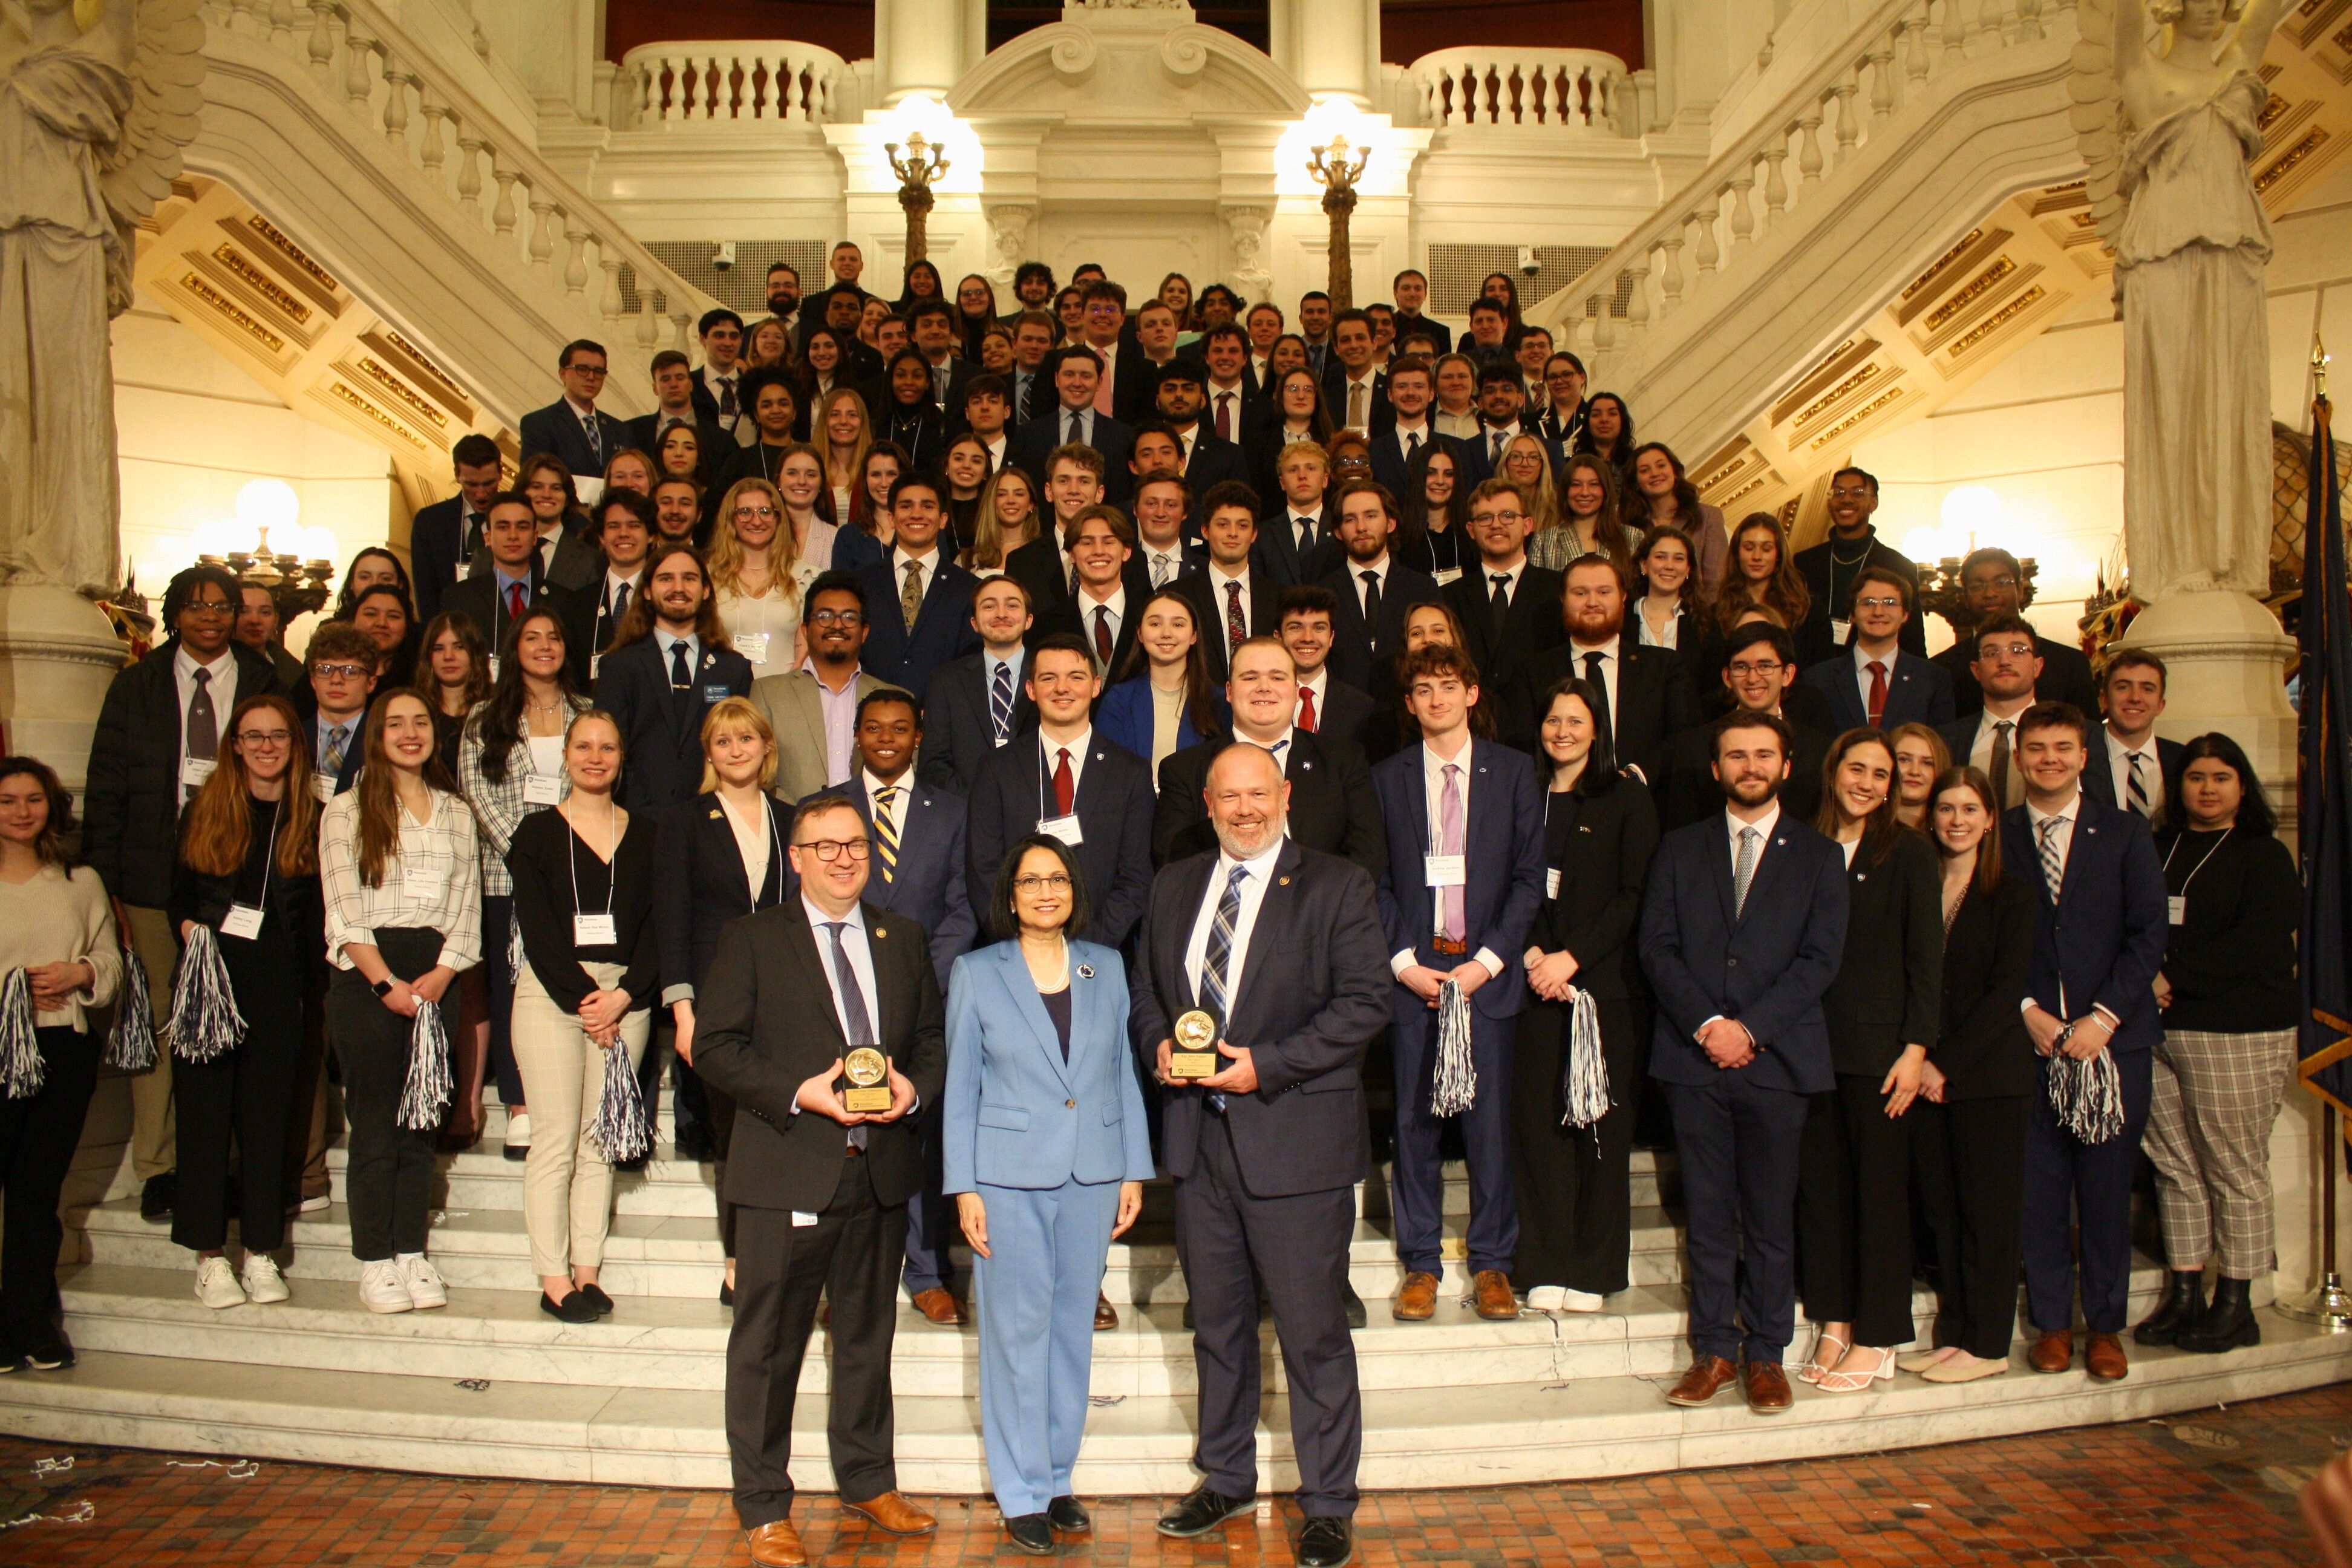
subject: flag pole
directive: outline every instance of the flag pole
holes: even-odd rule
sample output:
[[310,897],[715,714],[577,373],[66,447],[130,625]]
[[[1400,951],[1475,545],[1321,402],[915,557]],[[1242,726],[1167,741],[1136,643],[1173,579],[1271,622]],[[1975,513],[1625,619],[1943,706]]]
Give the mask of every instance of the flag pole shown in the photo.
[[[2273,1303],[2278,1313],[2292,1320],[2315,1324],[2330,1332],[2352,1332],[2352,1293],[2341,1283],[2336,1255],[2336,1194],[2339,1133],[2336,1105],[2332,1098],[2322,1093],[2319,1145],[2322,1151],[2322,1219],[2319,1282],[2306,1293]],[[2315,485],[2333,489],[2334,457],[2327,384],[2328,357],[2315,333],[2310,362],[2314,378],[2315,455],[2328,466],[2325,477],[2315,474]],[[2305,595],[2308,598],[2315,551],[2323,563],[2336,562],[2336,571],[2321,574],[2322,593],[2336,594],[2346,592],[2333,540],[2323,537],[2337,524],[2334,510],[2311,506],[2306,518],[2317,513],[2315,522],[2307,522],[2304,551]],[[2325,724],[2326,716],[2307,702],[2303,722]],[[2305,675],[2308,693],[2315,671]],[[2303,611],[2307,616],[2315,606],[2306,602]],[[2305,779],[2305,787],[2311,787],[2318,781]],[[2314,527],[2324,536],[2314,539]]]

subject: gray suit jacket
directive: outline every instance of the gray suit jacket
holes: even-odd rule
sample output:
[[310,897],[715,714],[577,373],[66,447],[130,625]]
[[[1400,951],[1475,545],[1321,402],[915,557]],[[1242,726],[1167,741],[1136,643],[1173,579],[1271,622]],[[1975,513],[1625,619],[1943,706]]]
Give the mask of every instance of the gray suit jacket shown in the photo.
[[[803,668],[764,677],[754,682],[750,695],[773,730],[778,752],[778,773],[771,792],[782,801],[794,802],[823,790],[831,780],[824,722],[815,677]],[[853,688],[857,700],[888,684],[861,669]]]

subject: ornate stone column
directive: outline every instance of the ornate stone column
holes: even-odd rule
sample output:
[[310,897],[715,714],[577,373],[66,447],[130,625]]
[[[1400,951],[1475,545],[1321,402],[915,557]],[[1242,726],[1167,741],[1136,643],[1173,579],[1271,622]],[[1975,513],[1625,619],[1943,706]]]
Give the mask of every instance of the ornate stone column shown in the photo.
[[877,87],[881,105],[887,107],[916,92],[943,97],[966,68],[965,32],[969,8],[962,0],[877,0],[875,16]]

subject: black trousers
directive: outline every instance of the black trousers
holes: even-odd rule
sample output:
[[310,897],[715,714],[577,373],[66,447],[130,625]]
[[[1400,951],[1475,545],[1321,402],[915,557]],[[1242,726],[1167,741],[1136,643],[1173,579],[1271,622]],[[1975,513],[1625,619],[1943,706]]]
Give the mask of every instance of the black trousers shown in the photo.
[[63,1237],[59,1208],[63,1183],[72,1163],[94,1089],[102,1039],[63,1026],[38,1028],[37,1040],[45,1072],[42,1089],[25,1099],[0,1098],[0,1355],[47,1344],[55,1341],[58,1295],[55,1277]]
[[814,1225],[794,1226],[790,1211],[744,1206],[739,1210],[736,1308],[728,1347],[725,1411],[736,1508],[746,1531],[789,1516],[795,1493],[789,1468],[795,1394],[821,1293],[830,1300],[832,1352],[827,1438],[838,1494],[858,1502],[897,1489],[890,1366],[897,1311],[896,1290],[904,1246],[905,1207],[878,1203],[863,1154],[847,1155],[835,1195]]
[[[732,1130],[736,1116],[736,1104],[730,1097],[707,1081],[698,1079],[705,1093],[706,1125],[710,1135],[714,1154],[714,1194],[723,1194]],[[717,1210],[724,1256],[730,1258],[738,1258],[737,1206],[718,1194]]]
[[1610,1084],[1611,1110],[1591,1128],[1563,1126],[1571,1013],[1565,1004],[1536,1001],[1522,1014],[1514,1062],[1512,1162],[1520,1226],[1510,1282],[1520,1293],[1545,1285],[1604,1295],[1627,1289],[1630,1243],[1630,1160],[1636,1118],[1643,1037],[1632,1003],[1619,1000],[1597,1003],[1604,1062]]
[[509,963],[509,942],[513,905],[513,896],[483,894],[481,904],[481,930],[489,1005],[488,1074],[496,1083],[501,1105],[509,1108],[527,1105],[520,1072],[513,1053],[509,1026],[514,996],[515,974]]
[[1204,1111],[1193,1173],[1175,1183],[1176,1244],[1192,1310],[1201,1418],[1194,1461],[1208,1486],[1225,1496],[1250,1497],[1256,1492],[1255,1438],[1262,1387],[1256,1298],[1263,1283],[1284,1359],[1302,1511],[1309,1517],[1351,1518],[1357,1508],[1362,1421],[1355,1352],[1346,1320],[1343,1290],[1356,1216],[1352,1185],[1294,1195],[1258,1197],[1247,1192],[1224,1118]]
[[[174,1244],[202,1252],[226,1246],[232,1141],[240,1173],[239,1238],[248,1251],[273,1252],[285,1243],[286,1170],[296,1091],[301,1079],[306,1037],[306,978],[300,959],[278,919],[268,918],[258,939],[220,935],[218,943],[247,1033],[236,1046],[208,1063],[174,1062],[178,1184],[171,1227]],[[300,1121],[307,1140],[311,1103],[300,1104]]]
[[[414,1021],[386,1007],[357,969],[336,972],[328,998],[329,1036],[341,1070],[350,1128],[346,1183],[353,1256],[365,1263],[425,1250],[437,1134],[399,1127],[396,1117],[407,1073]],[[377,950],[394,974],[411,981],[435,966],[442,942],[441,933],[427,929],[377,928]]]
[[1797,1212],[1800,1279],[1807,1314],[1814,1322],[1851,1322],[1855,1345],[1882,1349],[1907,1343],[1916,1336],[1911,1310],[1913,1246],[1910,1194],[1912,1131],[1923,1099],[1901,1118],[1887,1118],[1880,1077],[1840,1073],[1833,1090],[1811,1097],[1801,1147]]
[[1954,1346],[1985,1359],[2007,1357],[2017,1328],[2027,1096],[2005,1096],[1916,1104],[1907,1119],[1916,1119],[1912,1148],[1914,1178],[1935,1240],[1940,1272],[1939,1309],[1933,1332],[1937,1347]]
[[1793,1334],[1795,1279],[1793,1212],[1807,1096],[1756,1085],[1745,1070],[1732,1068],[1699,1084],[1664,1083],[1674,1122],[1685,1209],[1691,1333],[1696,1355],[1779,1364]]

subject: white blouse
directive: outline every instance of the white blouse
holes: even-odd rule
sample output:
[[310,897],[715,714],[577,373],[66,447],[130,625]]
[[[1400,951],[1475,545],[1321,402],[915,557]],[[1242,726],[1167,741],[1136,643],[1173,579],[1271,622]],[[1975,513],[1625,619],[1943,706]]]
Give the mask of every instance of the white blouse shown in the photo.
[[716,609],[734,647],[751,662],[755,678],[786,671],[793,668],[793,645],[800,625],[806,584],[796,567],[790,588],[772,583],[767,592],[756,596],[740,595],[722,587],[715,596]]
[[324,809],[320,830],[320,856],[329,962],[342,970],[355,967],[346,949],[352,943],[375,945],[378,928],[430,929],[445,939],[438,963],[460,973],[481,962],[480,908],[481,889],[476,819],[464,802],[455,795],[432,788],[429,820],[420,822],[401,805],[398,854],[384,868],[381,887],[367,887],[361,875],[359,844],[361,791],[338,795]]

